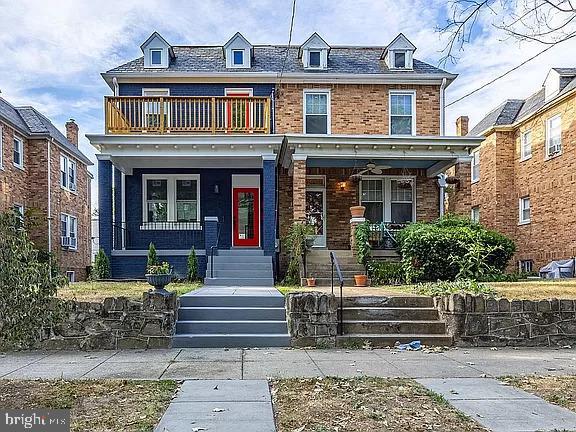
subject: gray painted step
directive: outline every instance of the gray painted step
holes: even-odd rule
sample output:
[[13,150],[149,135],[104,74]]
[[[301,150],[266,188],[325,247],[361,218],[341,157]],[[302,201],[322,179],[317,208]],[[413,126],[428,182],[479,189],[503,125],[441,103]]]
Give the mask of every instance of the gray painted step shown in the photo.
[[424,296],[399,296],[387,297],[383,296],[379,297],[369,296],[359,296],[357,297],[343,297],[343,303],[344,307],[397,307],[395,308],[404,307],[422,307],[429,308],[433,307],[433,298]]
[[[272,263],[272,257],[268,256],[263,256],[239,255],[232,255],[230,256],[214,256],[214,261],[215,265],[223,263]],[[207,255],[207,259],[210,264],[211,259],[210,255]]]
[[344,333],[347,334],[436,334],[445,335],[446,331],[446,326],[445,322],[433,320],[429,321],[344,321],[343,324]]
[[338,336],[336,341],[338,347],[344,347],[352,345],[356,345],[368,342],[374,347],[381,347],[394,346],[396,342],[408,343],[418,339],[423,345],[434,346],[448,346],[452,344],[452,338],[446,335],[428,334],[390,334],[386,335],[370,334],[346,334],[348,335]]
[[[257,270],[263,270],[272,272],[272,264],[271,260],[267,262],[252,262],[248,264],[243,262],[216,261],[214,266],[215,270],[219,269],[236,270],[245,270],[248,265],[250,269]],[[210,271],[211,267],[210,259],[209,259],[207,267]]]
[[[271,270],[258,270],[251,268],[245,268],[247,267],[251,267],[251,265],[245,265],[244,269],[229,269],[225,266],[219,267],[215,267],[213,274],[215,278],[273,278]],[[212,277],[212,272],[208,276]]]
[[274,280],[272,277],[256,278],[236,278],[232,277],[224,278],[212,278],[208,277],[204,279],[205,285],[210,286],[247,286],[270,287],[274,286]]
[[285,304],[285,300],[283,296],[249,296],[209,295],[205,296],[199,295],[193,295],[189,296],[180,296],[180,303],[181,307],[237,307],[241,308],[248,307],[270,307],[283,308]]
[[374,320],[381,320],[390,321],[397,320],[401,321],[424,320],[438,320],[439,318],[438,311],[433,308],[400,308],[384,307],[380,308],[374,307],[351,307],[343,309],[343,320],[361,320],[365,321]]
[[220,256],[263,256],[265,252],[261,249],[242,249],[235,248],[231,249],[218,249],[217,255]]
[[290,336],[287,334],[241,334],[219,335],[178,334],[173,337],[172,342],[172,347],[177,348],[194,348],[237,347],[288,347],[290,344]]
[[229,321],[178,321],[176,324],[176,335],[185,334],[288,334],[287,325],[286,320],[276,321],[252,320]]
[[178,311],[178,320],[214,320],[218,321],[223,320],[285,320],[286,316],[284,307],[197,307],[180,307]]

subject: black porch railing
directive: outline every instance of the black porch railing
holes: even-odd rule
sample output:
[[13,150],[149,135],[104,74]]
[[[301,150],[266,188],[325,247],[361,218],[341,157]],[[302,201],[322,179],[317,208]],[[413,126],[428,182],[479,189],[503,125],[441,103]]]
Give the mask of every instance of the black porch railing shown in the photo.
[[338,260],[334,252],[330,250],[331,272],[331,285],[332,295],[334,295],[334,281],[335,271],[339,282],[340,296],[338,318],[338,328],[337,330],[339,335],[343,335],[343,287],[344,281]]
[[190,249],[194,247],[198,249],[204,249],[204,237],[201,222],[126,222],[121,224],[115,224],[113,227],[113,243],[115,251],[125,249],[132,250],[147,249],[150,243],[154,243],[157,249]]
[[390,223],[381,222],[383,223],[371,224],[369,234],[369,242],[372,249],[379,250],[392,250],[397,248],[398,244],[396,238],[398,232],[405,228],[408,224]]

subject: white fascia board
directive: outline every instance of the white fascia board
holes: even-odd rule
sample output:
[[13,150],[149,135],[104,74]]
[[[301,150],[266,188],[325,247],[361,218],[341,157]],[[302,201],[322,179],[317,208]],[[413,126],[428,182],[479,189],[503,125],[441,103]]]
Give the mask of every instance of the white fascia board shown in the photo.
[[436,147],[455,146],[473,148],[479,147],[485,137],[465,136],[403,136],[381,135],[322,135],[300,134],[285,134],[288,145],[297,145],[301,144],[314,145],[321,144],[370,146],[377,145],[396,145],[425,147],[432,146]]
[[156,145],[164,147],[177,145],[181,146],[202,145],[216,145],[220,146],[225,145],[237,145],[241,146],[246,145],[265,145],[280,146],[284,138],[284,135],[274,134],[236,134],[238,135],[208,134],[204,135],[198,134],[193,135],[177,134],[136,134],[132,135],[126,134],[86,134],[87,138],[93,146],[102,145],[144,146],[149,145]]

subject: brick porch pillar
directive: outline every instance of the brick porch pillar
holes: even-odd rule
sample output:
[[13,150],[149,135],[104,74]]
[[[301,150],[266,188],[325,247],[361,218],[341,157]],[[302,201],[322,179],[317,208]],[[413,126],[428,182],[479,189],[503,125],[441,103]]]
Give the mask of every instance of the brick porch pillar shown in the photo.
[[104,159],[98,159],[98,191],[99,195],[98,199],[99,211],[99,242],[100,246],[104,251],[109,258],[113,247],[113,231],[112,184],[113,178],[112,174],[113,170],[112,161]]
[[262,233],[263,239],[262,244],[265,255],[274,255],[276,239],[276,154],[262,155],[263,173],[262,187],[263,185],[262,198],[263,222]]
[[306,218],[306,163],[307,155],[292,154],[293,166],[293,222],[303,222]]

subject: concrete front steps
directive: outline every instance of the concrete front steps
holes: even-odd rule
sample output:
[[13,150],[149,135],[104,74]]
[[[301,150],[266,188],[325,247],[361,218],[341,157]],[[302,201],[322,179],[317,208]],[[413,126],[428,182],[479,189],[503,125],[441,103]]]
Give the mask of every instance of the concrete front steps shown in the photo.
[[440,320],[439,313],[433,306],[433,299],[429,297],[370,297],[343,297],[343,335],[337,337],[337,345],[343,347],[363,344],[367,342],[374,347],[394,346],[396,342],[407,343],[419,339],[423,345],[451,345],[453,341],[446,331],[446,323]]
[[[271,286],[269,295],[264,292],[257,294],[257,289],[220,287],[207,287],[194,294],[181,296],[175,335],[172,341],[172,347],[207,348],[236,347],[290,347],[290,338],[288,334],[283,296]],[[244,289],[248,294],[239,294]]]
[[[330,250],[322,249],[313,249],[307,252],[306,263],[306,269],[308,277],[315,277],[317,286],[331,286],[331,271]],[[344,286],[355,286],[354,275],[361,274],[365,274],[365,270],[363,266],[357,262],[357,258],[353,254],[352,250],[339,250],[334,251],[339,263],[344,280]],[[334,282],[335,286],[339,286],[336,271],[334,271]]]
[[230,249],[228,250],[218,250],[217,255],[214,256],[214,270],[212,273],[212,262],[209,254],[207,257],[208,260],[206,277],[204,281],[206,286],[238,286],[267,287],[274,286],[272,260],[272,256],[264,256],[263,250],[259,249]]

